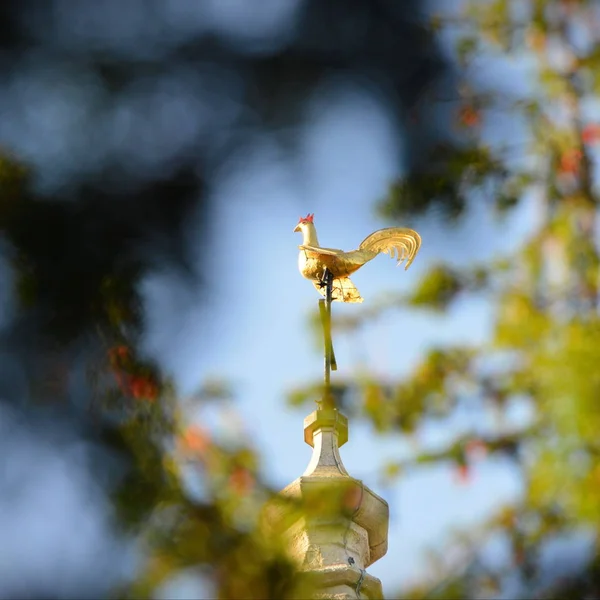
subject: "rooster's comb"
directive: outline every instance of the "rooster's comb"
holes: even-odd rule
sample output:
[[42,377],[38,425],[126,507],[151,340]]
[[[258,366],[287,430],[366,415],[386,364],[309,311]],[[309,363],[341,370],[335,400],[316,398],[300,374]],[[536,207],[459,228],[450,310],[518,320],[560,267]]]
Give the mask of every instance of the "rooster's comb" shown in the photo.
[[313,214],[307,214],[307,216],[305,217],[300,217],[299,222],[304,223],[313,223],[314,216],[314,212]]

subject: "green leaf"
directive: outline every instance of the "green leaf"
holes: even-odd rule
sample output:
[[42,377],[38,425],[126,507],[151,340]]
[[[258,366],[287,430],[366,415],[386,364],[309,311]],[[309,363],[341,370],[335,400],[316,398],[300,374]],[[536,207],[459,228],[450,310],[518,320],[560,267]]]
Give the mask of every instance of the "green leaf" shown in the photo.
[[441,311],[445,309],[449,304],[463,288],[461,280],[458,274],[446,265],[437,265],[430,269],[426,275],[420,280],[415,289],[409,297],[409,304],[421,307],[426,307]]

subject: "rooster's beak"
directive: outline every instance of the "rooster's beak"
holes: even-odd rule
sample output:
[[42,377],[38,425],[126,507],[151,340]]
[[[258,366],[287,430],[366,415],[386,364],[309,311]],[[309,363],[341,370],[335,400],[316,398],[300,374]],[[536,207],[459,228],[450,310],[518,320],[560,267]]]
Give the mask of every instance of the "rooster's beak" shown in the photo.
[[301,231],[300,224],[297,224],[293,231],[294,232],[299,232]]

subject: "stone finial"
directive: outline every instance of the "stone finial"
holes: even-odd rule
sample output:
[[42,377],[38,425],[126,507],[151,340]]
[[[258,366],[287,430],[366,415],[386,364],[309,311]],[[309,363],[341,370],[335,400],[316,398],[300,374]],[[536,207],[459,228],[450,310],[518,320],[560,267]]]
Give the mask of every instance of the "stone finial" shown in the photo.
[[366,572],[365,568],[386,554],[389,518],[389,504],[361,482],[350,476],[343,465],[338,448],[348,440],[348,423],[346,417],[333,408],[315,411],[305,419],[305,441],[313,447],[313,455],[304,474],[286,487],[279,495],[300,508],[293,512],[282,509],[272,513],[273,523],[278,522],[287,540],[286,547],[309,584],[314,598],[382,598],[381,581]]

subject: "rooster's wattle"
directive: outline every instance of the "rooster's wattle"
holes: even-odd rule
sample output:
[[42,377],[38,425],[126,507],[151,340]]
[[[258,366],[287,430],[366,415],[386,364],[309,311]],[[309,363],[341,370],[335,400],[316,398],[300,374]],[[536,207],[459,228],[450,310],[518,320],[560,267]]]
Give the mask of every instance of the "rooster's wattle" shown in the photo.
[[324,283],[326,268],[333,275],[332,300],[355,303],[364,301],[349,276],[380,253],[386,253],[398,260],[398,266],[406,259],[405,270],[412,263],[421,245],[421,237],[416,231],[406,228],[387,228],[376,231],[363,240],[358,249],[347,252],[337,249],[320,247],[314,222],[314,213],[300,219],[294,231],[303,233],[303,244],[299,246],[299,270],[304,277],[312,281],[319,292],[325,296],[326,292]]

